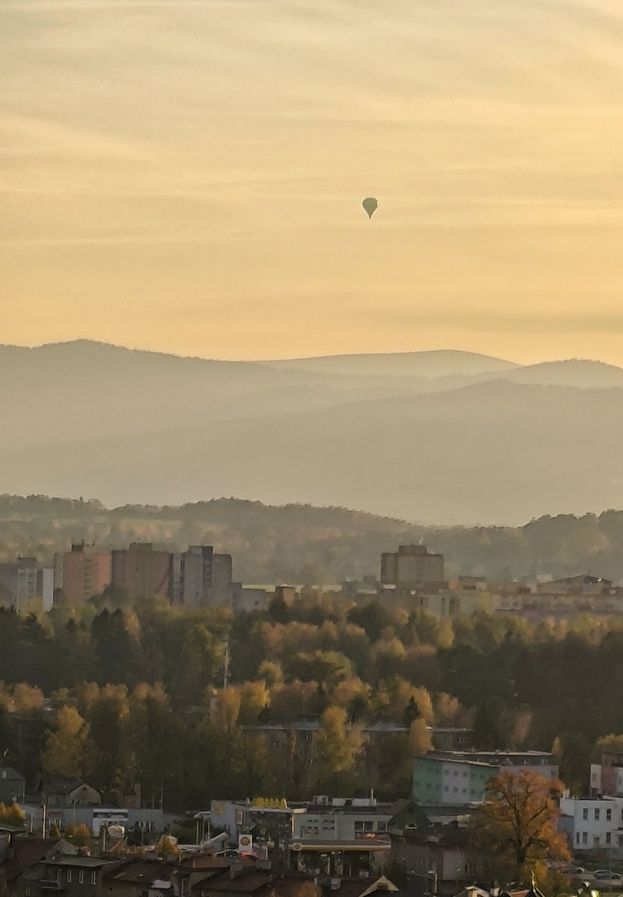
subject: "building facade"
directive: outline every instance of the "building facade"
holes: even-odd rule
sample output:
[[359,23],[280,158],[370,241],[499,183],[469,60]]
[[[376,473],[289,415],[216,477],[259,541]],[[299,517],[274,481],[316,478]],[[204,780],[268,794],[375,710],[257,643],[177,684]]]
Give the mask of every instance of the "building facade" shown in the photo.
[[486,788],[489,781],[499,773],[500,766],[471,760],[447,759],[432,757],[431,754],[415,759],[412,786],[412,800],[423,806],[449,805],[460,806],[484,801]]
[[13,562],[0,564],[0,604],[14,608],[18,613],[31,599],[42,598],[44,611],[52,608],[54,583],[53,572],[52,568],[46,568],[38,565],[36,558],[32,557],[19,557]]
[[559,769],[555,754],[548,751],[483,751],[470,749],[472,750],[435,750],[427,755],[431,758],[479,762],[498,767],[500,772],[509,771],[509,772],[528,771],[534,772],[548,779],[557,779],[559,775]]
[[606,798],[561,798],[560,807],[562,819],[568,823],[564,827],[570,838],[571,846],[574,851],[601,850],[623,850],[623,798],[610,797]]
[[381,584],[394,586],[399,589],[419,589],[428,583],[439,583],[443,581],[444,575],[444,558],[442,554],[430,553],[425,545],[400,545],[396,553],[382,553],[380,577]]
[[125,593],[130,601],[142,598],[162,597],[170,598],[171,552],[154,549],[152,543],[130,543],[128,549],[112,550],[112,585]]
[[111,585],[112,560],[110,552],[97,550],[94,546],[88,546],[82,543],[72,544],[71,551],[55,555],[54,568],[54,588],[62,590],[67,600],[73,604],[82,604],[95,595],[100,594]]

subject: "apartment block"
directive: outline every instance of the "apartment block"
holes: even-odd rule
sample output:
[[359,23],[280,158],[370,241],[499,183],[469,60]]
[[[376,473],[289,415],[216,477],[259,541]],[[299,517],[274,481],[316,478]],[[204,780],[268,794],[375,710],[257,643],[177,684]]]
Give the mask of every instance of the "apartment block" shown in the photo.
[[53,568],[40,567],[35,557],[19,557],[13,562],[0,564],[0,604],[10,607],[19,612],[29,600],[36,598],[41,598],[46,611],[52,607],[53,597]]
[[398,589],[418,589],[429,583],[438,583],[443,581],[444,575],[444,556],[440,554],[430,553],[425,545],[401,545],[396,553],[382,553],[380,577],[381,584],[394,586]]
[[142,598],[160,597],[170,598],[171,552],[154,549],[153,543],[134,542],[126,549],[112,550],[112,584],[114,588],[124,591],[130,601]]
[[69,602],[78,604],[86,602],[90,598],[104,591],[111,583],[111,554],[80,542],[71,546],[71,551],[55,555],[54,564],[54,589],[61,589]]

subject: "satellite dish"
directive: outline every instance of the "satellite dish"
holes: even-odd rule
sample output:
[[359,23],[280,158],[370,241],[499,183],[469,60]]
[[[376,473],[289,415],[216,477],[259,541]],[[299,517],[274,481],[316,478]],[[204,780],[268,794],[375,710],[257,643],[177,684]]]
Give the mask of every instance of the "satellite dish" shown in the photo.
[[370,220],[378,208],[379,204],[377,199],[373,197],[368,197],[363,200],[362,205],[368,216]]

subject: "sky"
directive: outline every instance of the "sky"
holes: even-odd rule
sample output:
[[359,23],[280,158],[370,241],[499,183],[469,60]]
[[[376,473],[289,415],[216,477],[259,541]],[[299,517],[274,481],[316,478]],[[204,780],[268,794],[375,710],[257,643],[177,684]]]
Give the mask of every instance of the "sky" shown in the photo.
[[[623,52],[623,4],[616,0],[103,0],[2,0],[0,19],[0,343],[30,344],[85,337],[131,346],[220,358],[260,358],[354,352],[460,348],[526,361],[577,356],[623,364]],[[370,222],[359,205],[367,194],[379,197],[379,211]]]

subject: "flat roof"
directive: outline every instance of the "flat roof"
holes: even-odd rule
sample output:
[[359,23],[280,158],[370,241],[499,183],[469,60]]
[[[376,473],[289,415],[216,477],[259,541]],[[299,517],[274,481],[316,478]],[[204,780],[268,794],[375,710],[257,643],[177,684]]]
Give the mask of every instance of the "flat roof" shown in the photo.
[[467,758],[459,758],[443,756],[436,756],[427,755],[416,758],[416,764],[424,761],[440,763],[447,763],[483,767],[491,769],[497,769],[500,767],[496,764],[492,764],[482,761],[474,760]]
[[301,840],[295,841],[290,844],[290,850],[297,852],[307,852],[311,851],[318,852],[344,851],[351,852],[368,852],[380,850],[391,850],[391,845],[390,841],[373,838],[363,838],[359,840],[327,840],[319,841]]
[[86,868],[96,868],[110,864],[113,860],[95,857],[79,856],[65,857],[57,859],[53,859],[45,861],[47,865],[56,866],[82,866]]

